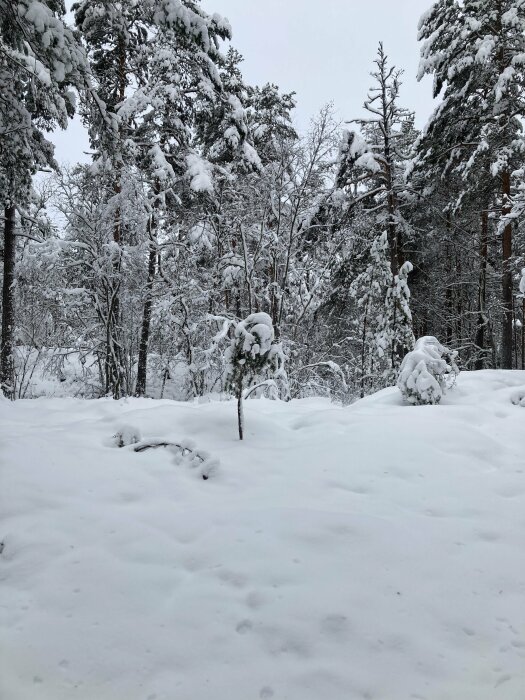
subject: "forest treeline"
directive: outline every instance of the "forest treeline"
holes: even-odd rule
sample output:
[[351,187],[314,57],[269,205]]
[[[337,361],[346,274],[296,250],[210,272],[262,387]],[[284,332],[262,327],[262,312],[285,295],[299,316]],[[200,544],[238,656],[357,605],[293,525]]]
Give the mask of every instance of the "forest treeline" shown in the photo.
[[[371,61],[371,85],[363,99],[366,117],[337,123],[330,105],[321,110],[305,135],[296,132],[293,120],[295,97],[272,84],[249,86],[242,76],[242,57],[229,42],[232,28],[218,15],[208,15],[197,0],[84,0],[74,3],[69,25],[63,0],[0,0],[0,196],[3,210],[1,388],[7,398],[26,396],[33,373],[62,375],[73,360],[79,377],[75,392],[85,396],[164,396],[166,384],[176,385],[179,399],[225,390],[225,351],[235,323],[253,314],[267,313],[286,362],[286,397],[324,394],[346,401],[394,383],[403,357],[419,337],[432,335],[458,352],[463,369],[525,368],[524,234],[525,184],[525,3],[520,0],[437,0],[419,21],[421,52],[419,76],[431,75],[437,106],[424,129],[416,129],[414,113],[403,105],[402,71],[392,65],[382,44]],[[65,127],[76,112],[89,132],[91,163],[62,168],[55,162],[50,132]]]

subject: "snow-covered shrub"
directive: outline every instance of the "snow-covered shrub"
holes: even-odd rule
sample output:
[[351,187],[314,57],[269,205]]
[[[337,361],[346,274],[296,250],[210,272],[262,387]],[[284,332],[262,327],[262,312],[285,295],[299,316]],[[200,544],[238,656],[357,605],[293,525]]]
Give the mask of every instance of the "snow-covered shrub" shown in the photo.
[[234,329],[234,335],[225,354],[227,372],[226,381],[226,389],[232,391],[237,398],[239,438],[243,440],[243,415],[242,402],[244,389],[249,387],[253,391],[256,386],[267,386],[276,393],[278,388],[275,380],[286,380],[286,374],[284,368],[284,355],[281,343],[274,343],[275,335],[272,320],[268,314],[261,312],[249,315],[245,320],[236,323]]
[[219,466],[219,460],[212,457],[209,453],[199,449],[198,451],[192,440],[186,440],[172,446],[171,450],[175,456],[175,464],[186,467],[203,480],[208,480],[217,473]]
[[18,345],[14,349],[14,356],[15,392],[16,398],[71,397],[93,398],[99,396],[101,392],[99,364],[95,353],[66,347],[34,347]]
[[406,401],[411,404],[415,405],[438,404],[446,391],[454,382],[459,372],[456,360],[458,353],[444,346],[433,336],[426,336],[419,339],[416,343],[413,351],[407,353],[401,365],[397,385]]
[[129,425],[121,425],[114,436],[116,446],[120,448],[134,444],[140,443],[141,438],[141,434],[139,429],[133,426]]

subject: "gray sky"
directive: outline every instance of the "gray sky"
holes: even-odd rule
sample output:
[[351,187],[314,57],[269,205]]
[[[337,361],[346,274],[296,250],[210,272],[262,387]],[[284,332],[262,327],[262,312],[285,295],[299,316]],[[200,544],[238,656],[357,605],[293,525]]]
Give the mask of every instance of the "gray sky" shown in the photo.
[[[415,110],[418,126],[424,124],[432,109],[431,82],[428,78],[419,83],[415,80],[420,52],[416,37],[419,17],[432,4],[432,0],[202,0],[202,6],[209,12],[217,12],[229,19],[233,29],[233,44],[244,56],[243,73],[247,82],[260,85],[269,82],[277,83],[283,92],[295,91],[297,100],[296,123],[300,130],[306,130],[310,120],[325,103],[333,102],[338,119],[350,119],[360,116],[362,104],[370,83],[370,74],[378,43],[381,39],[392,62],[404,70],[401,104]],[[86,134],[76,119],[66,132],[53,134],[58,160],[71,163],[86,158],[82,152],[88,149]]]

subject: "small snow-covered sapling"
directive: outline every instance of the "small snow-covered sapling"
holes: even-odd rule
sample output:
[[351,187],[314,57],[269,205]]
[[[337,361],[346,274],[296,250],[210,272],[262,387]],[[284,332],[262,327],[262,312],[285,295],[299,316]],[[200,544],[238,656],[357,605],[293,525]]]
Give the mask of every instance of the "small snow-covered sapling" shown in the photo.
[[413,351],[407,353],[401,365],[397,382],[398,387],[406,401],[413,405],[429,405],[438,404],[446,391],[454,382],[459,372],[456,361],[458,353],[440,344],[436,337],[426,336],[419,339],[416,343]]
[[129,425],[121,425],[114,436],[116,446],[120,448],[134,444],[138,443],[141,439],[141,434],[139,429],[133,426]]
[[[251,314],[245,319],[236,323],[234,329],[234,335],[225,354],[227,368],[226,389],[232,391],[237,399],[237,410],[239,439],[243,441],[244,433],[243,394],[244,389],[264,374],[272,373],[274,378],[285,377],[284,366],[284,356],[281,343],[276,343],[272,320],[268,314],[262,312]],[[273,380],[268,380],[274,386]]]

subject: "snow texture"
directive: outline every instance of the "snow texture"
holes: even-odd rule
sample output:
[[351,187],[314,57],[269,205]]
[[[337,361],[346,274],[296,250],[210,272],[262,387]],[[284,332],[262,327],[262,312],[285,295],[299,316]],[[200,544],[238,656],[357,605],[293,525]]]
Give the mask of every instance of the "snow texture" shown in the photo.
[[[442,399],[441,406],[407,407],[394,387],[342,409],[318,398],[291,402],[251,401],[246,423],[246,441],[238,442],[231,402],[185,403],[139,399],[108,400],[52,399],[0,403],[2,484],[0,664],[0,696],[9,700],[254,700],[265,698],[296,700],[519,700],[523,696],[525,661],[525,610],[523,410],[510,400],[525,384],[525,372],[487,371],[461,374],[456,389]],[[121,425],[137,426],[146,441],[153,435],[178,443],[190,439],[222,462],[220,472],[207,482],[174,461],[168,450],[116,449],[109,439]]]
[[196,154],[190,154],[186,156],[187,172],[187,176],[190,180],[190,185],[191,189],[197,192],[213,192],[212,169],[210,163]]

